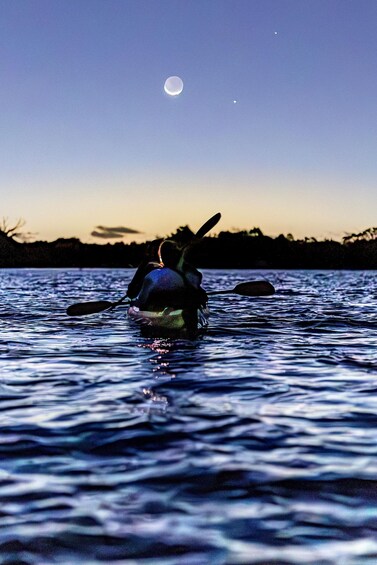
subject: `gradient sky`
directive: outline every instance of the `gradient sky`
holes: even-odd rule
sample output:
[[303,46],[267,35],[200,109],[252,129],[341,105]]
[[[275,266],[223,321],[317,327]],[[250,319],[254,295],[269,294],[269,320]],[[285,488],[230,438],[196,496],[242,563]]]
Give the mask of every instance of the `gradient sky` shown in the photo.
[[[377,225],[377,0],[2,0],[0,4],[0,157],[1,215],[13,220],[23,216],[28,231],[37,232],[37,240],[76,236],[85,241],[96,241],[89,235],[96,225],[125,226],[144,232],[143,239],[169,233],[180,225],[188,224],[195,230],[217,210],[224,214],[219,229],[260,227],[266,234],[292,233],[296,236],[337,237]],[[184,92],[174,99],[162,91],[169,75],[178,75],[184,80]],[[124,241],[137,239],[130,235]]]

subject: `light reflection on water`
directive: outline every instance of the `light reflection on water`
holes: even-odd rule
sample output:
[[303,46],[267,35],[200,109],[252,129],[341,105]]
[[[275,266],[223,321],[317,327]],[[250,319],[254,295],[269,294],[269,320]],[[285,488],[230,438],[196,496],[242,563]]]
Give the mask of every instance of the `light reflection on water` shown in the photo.
[[227,295],[211,298],[210,330],[198,341],[142,338],[137,327],[125,318],[125,308],[73,320],[65,315],[66,306],[77,301],[120,298],[132,274],[131,270],[4,270],[0,272],[1,311],[0,366],[0,554],[5,563],[44,563],[233,564],[239,563],[356,564],[377,562],[377,382],[376,308],[377,272],[297,272],[205,271],[206,289],[233,288],[236,283],[266,276],[278,290],[274,297],[256,299]]

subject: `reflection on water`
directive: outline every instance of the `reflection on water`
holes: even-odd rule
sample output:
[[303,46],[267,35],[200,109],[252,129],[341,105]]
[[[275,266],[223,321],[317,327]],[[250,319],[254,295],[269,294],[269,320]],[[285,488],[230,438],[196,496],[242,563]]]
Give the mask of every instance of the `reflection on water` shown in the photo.
[[123,294],[132,272],[120,270],[4,270],[0,272],[1,311],[0,372],[0,563],[65,563],[212,564],[356,564],[377,562],[377,382],[377,319],[376,314],[377,272],[287,272],[205,271],[207,289],[233,288],[236,283],[265,276],[278,288],[276,296],[258,299],[227,295],[211,298],[210,330],[197,341],[142,338],[137,327],[126,319],[124,308],[73,320],[65,315],[65,307],[76,301],[119,298]]

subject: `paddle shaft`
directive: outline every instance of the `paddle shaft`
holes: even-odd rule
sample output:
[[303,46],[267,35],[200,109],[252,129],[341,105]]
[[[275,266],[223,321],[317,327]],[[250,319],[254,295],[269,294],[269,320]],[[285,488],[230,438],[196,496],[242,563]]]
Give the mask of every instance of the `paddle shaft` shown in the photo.
[[225,289],[227,290],[223,290],[211,291],[207,292],[208,297],[209,296],[216,295],[227,294],[231,294],[235,293],[234,289]]
[[105,310],[111,309],[119,305],[124,301],[124,296],[123,299],[116,302],[104,301],[94,301],[81,303],[77,303],[72,305],[67,308],[67,314],[70,316],[80,316],[92,314],[101,312]]
[[[240,283],[231,289],[212,291],[207,292],[208,296],[227,294],[237,294],[241,296],[269,296],[275,293],[274,287],[267,281],[252,281],[250,282]],[[67,310],[67,314],[71,316],[82,316],[101,312],[105,310],[112,309],[125,302],[126,296],[116,302],[104,301],[98,301],[73,304]]]

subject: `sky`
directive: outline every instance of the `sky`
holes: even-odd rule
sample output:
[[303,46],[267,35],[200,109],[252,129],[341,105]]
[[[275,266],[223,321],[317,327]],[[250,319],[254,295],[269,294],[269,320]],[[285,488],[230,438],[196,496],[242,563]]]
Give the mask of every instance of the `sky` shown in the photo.
[[[83,241],[103,243],[110,240],[93,235],[103,228],[123,227],[140,233],[123,234],[125,242],[139,241],[169,234],[187,223],[195,231],[218,210],[223,218],[215,231],[259,227],[266,235],[292,234],[296,237],[338,238],[376,225],[377,195],[377,1],[369,0],[2,0],[0,4],[0,216],[15,221],[22,216],[35,239],[53,240],[59,237],[78,237]],[[164,81],[173,74],[183,78],[184,90],[174,98],[164,92]]]

